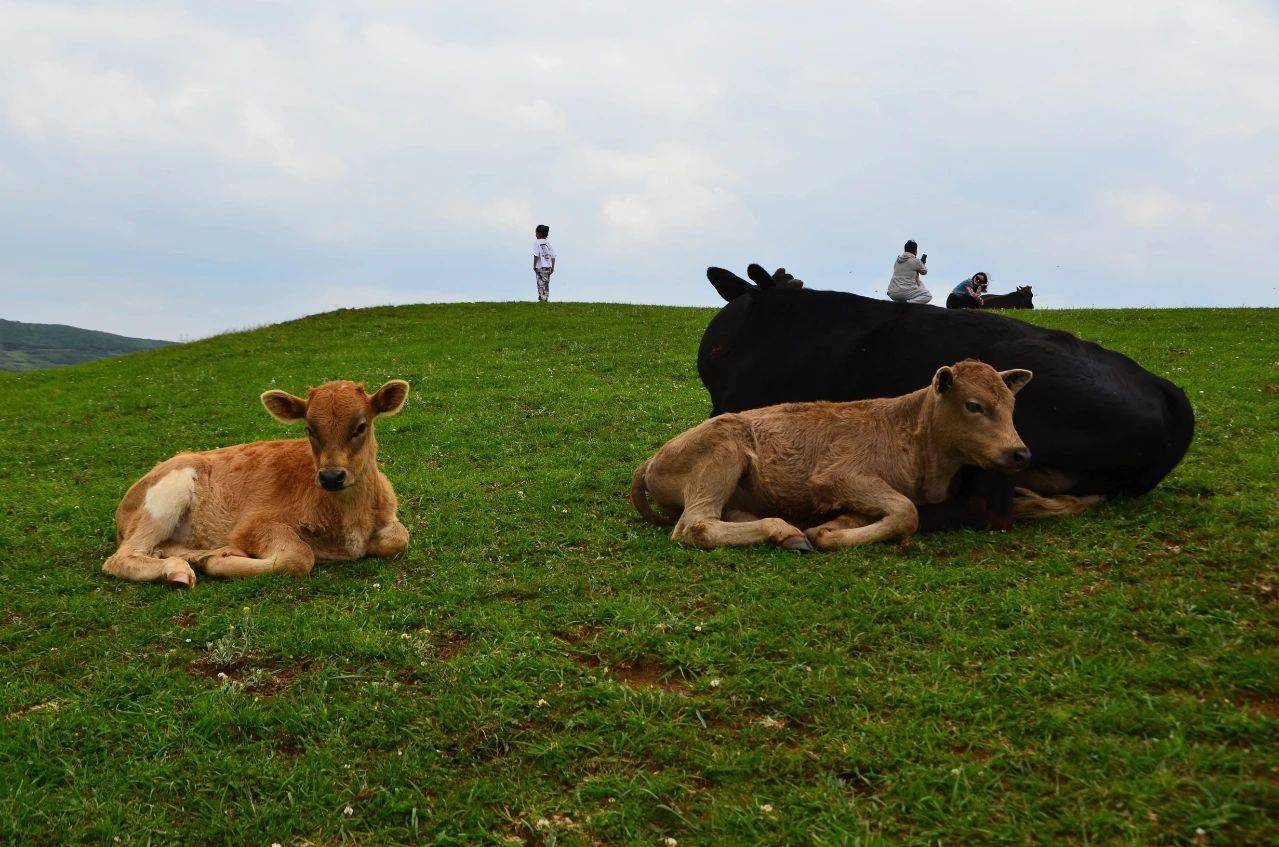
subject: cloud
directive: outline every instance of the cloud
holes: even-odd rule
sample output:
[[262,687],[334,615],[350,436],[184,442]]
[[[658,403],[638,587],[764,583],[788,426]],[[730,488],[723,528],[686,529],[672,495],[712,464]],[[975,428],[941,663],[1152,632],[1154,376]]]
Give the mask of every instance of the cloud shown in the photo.
[[562,259],[556,287],[565,295],[708,305],[717,301],[701,275],[705,265],[760,261],[789,266],[812,284],[882,294],[892,256],[907,236],[925,244],[938,286],[984,267],[997,282],[1030,281],[1061,304],[1278,303],[1279,259],[1258,253],[1250,276],[1225,291],[1202,282],[1279,228],[1279,173],[1272,147],[1279,130],[1279,26],[1273,6],[1250,0],[1046,4],[873,2],[858,4],[547,2],[528,10],[495,3],[157,4],[119,0],[106,3],[0,2],[0,211],[11,224],[0,233],[6,317],[47,319],[87,303],[76,319],[144,334],[156,325],[190,336],[303,312],[330,286],[348,296],[532,297],[526,258],[533,223],[550,223]]

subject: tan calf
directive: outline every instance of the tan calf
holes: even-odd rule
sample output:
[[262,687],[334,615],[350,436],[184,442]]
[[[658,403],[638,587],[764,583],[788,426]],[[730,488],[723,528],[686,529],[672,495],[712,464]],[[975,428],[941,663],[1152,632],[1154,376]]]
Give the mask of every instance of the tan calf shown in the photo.
[[306,421],[306,438],[248,443],[200,453],[182,453],[159,464],[128,490],[116,513],[118,549],[102,567],[107,574],[138,581],[164,581],[187,588],[195,584],[194,566],[213,576],[246,577],[275,571],[304,576],[319,562],[394,555],[406,549],[409,533],[396,517],[397,501],[390,482],[377,466],[374,418],[399,412],[407,396],[409,383],[394,379],[369,396],[362,385],[347,381],[331,382],[310,390],[305,400],[282,391],[266,391],[260,398],[270,415],[285,423]]
[[[997,371],[982,362],[967,360],[939,369],[928,387],[897,398],[838,403],[820,402],[786,404],[714,417],[672,439],[634,473],[631,498],[639,513],[651,522],[674,526],[672,537],[704,548],[770,542],[795,550],[829,550],[875,541],[908,539],[919,526],[915,504],[944,501],[954,474],[966,464],[1012,472],[1025,466],[1031,455],[1013,427],[1014,394],[1033,377],[1028,370]],[[648,494],[660,507],[679,514],[678,521],[664,520],[649,506]]]

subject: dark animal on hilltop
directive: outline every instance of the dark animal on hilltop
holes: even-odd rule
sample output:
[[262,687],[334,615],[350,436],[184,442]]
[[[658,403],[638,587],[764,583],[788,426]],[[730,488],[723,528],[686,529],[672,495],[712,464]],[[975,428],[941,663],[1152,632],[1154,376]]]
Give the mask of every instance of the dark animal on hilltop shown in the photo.
[[821,400],[843,401],[900,395],[926,382],[939,366],[967,358],[979,359],[999,369],[1027,368],[1037,377],[1018,398],[1014,423],[1033,455],[1031,466],[1011,479],[971,470],[961,473],[949,502],[920,508],[922,530],[962,526],[1009,526],[1014,483],[1025,495],[1141,495],[1157,485],[1182,459],[1194,435],[1194,413],[1183,391],[1122,355],[1058,330],[1047,329],[986,312],[894,303],[842,292],[759,288],[727,270],[711,267],[706,276],[728,303],[709,323],[699,347],[698,372],[712,399],[712,416],[783,403]]
[[981,309],[1033,309],[1033,292],[1030,285],[1016,287],[1016,291],[1005,294],[989,294],[982,297]]
[[649,507],[648,495],[665,510],[679,514],[671,537],[705,548],[746,545],[767,541],[793,550],[829,550],[878,541],[907,541],[919,526],[916,504],[945,501],[952,479],[964,464],[1012,472],[1024,467],[1031,456],[1013,426],[1014,395],[1033,377],[1030,371],[1014,369],[1000,373],[982,362],[967,360],[938,369],[928,386],[897,398],[834,403],[818,402],[785,404],[714,417],[674,438],[635,471],[632,482],[632,505],[650,522],[670,525]]
[[345,381],[327,383],[309,391],[306,400],[276,389],[260,395],[269,414],[284,423],[305,422],[306,438],[257,442],[197,453],[182,453],[162,462],[129,489],[116,512],[118,550],[102,566],[106,573],[134,581],[164,581],[184,588],[195,584],[193,565],[213,576],[245,577],[274,572],[305,576],[317,562],[395,555],[407,548],[408,532],[396,516],[397,502],[390,481],[378,470],[374,417],[398,413],[406,398],[409,383],[394,379],[369,396],[361,384]]

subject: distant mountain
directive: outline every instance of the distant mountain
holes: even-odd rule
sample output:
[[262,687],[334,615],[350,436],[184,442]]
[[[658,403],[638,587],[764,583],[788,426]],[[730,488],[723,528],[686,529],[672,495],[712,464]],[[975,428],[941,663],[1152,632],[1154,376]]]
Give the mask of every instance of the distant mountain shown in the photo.
[[170,345],[169,341],[132,338],[69,326],[26,323],[0,319],[0,371],[24,371],[83,362]]

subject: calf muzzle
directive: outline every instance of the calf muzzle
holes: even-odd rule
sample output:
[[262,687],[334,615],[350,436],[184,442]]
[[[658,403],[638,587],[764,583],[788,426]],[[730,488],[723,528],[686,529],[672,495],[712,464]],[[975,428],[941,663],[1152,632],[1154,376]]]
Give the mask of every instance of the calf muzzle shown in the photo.
[[318,470],[317,477],[318,484],[327,491],[340,491],[346,486],[347,472],[341,469],[334,470],[330,469]]
[[1004,463],[1007,468],[1014,470],[1023,470],[1030,462],[1031,455],[1030,450],[1024,447],[1015,448],[1005,453]]

